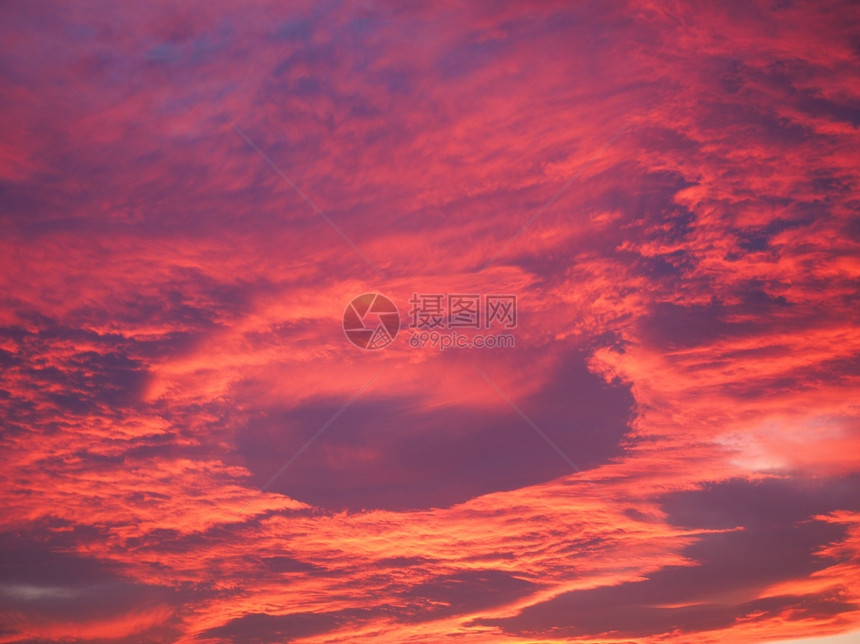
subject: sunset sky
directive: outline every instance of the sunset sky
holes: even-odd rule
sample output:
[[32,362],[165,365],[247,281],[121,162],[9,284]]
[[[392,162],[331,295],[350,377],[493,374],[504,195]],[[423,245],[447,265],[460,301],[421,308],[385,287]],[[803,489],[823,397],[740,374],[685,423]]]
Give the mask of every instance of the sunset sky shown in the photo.
[[[0,642],[357,643],[719,643],[860,641],[860,578],[860,11],[856,2],[820,0],[440,2],[54,2],[6,0],[0,11]],[[514,347],[438,349],[408,328],[412,294],[516,295]],[[381,292],[397,306],[402,327],[392,343],[375,351],[355,347],[344,333],[344,312],[352,298]]]

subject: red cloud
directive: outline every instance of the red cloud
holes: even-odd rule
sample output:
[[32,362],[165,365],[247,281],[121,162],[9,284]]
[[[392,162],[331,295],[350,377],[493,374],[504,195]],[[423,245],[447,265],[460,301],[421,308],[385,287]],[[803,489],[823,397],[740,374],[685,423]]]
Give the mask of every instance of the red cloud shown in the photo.
[[[7,5],[0,9],[0,416],[2,420],[0,640],[301,641],[529,641],[550,638],[572,641],[758,641],[848,631],[857,624],[856,536],[857,416],[857,125],[856,14],[847,3],[650,3],[373,6],[281,5],[259,2],[244,6]],[[379,291],[398,303],[404,320],[412,293],[516,293],[520,310],[514,350],[439,351],[409,347],[407,328],[382,352],[363,352],[347,342],[340,324],[344,306],[356,294]]]

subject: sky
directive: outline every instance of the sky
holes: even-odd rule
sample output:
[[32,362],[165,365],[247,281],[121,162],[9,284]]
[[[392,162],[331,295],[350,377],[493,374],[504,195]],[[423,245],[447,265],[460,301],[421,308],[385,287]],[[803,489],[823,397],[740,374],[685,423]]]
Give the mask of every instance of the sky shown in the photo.
[[[0,643],[91,642],[265,643],[272,642],[663,643],[850,642],[860,628],[860,356],[857,301],[860,282],[860,16],[856,3],[819,0],[520,2],[51,2],[8,0],[0,9]],[[460,296],[478,296],[479,328],[455,326],[451,308]],[[488,295],[515,301],[516,319],[490,321]],[[415,322],[435,296],[447,308],[433,328]]]

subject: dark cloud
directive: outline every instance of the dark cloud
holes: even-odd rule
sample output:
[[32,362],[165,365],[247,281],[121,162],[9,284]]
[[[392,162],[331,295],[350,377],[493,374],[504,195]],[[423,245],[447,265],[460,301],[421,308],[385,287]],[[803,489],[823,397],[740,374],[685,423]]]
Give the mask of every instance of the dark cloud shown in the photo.
[[476,620],[476,624],[498,626],[507,633],[528,637],[561,637],[596,636],[643,637],[652,634],[694,632],[729,627],[738,620],[754,615],[761,620],[788,613],[791,619],[815,618],[859,609],[843,588],[805,595],[782,595],[750,600],[775,583],[804,578],[838,562],[816,554],[822,547],[845,538],[845,526],[814,521],[812,517],[839,509],[856,511],[860,506],[856,496],[857,477],[825,480],[787,479],[752,482],[738,479],[664,497],[662,503],[672,523],[691,529],[742,529],[701,536],[683,552],[691,561],[690,566],[670,566],[649,575],[647,580],[565,593],[551,600],[528,607],[512,618]]
[[[0,532],[0,627],[15,635],[27,623],[77,622],[83,617],[90,622],[121,620],[126,616],[172,604],[177,604],[195,594],[202,599],[203,594],[172,586],[143,584],[123,574],[122,568],[112,561],[79,555],[75,550],[100,542],[108,533],[108,529],[74,525],[59,519],[47,519],[27,526],[25,530]],[[176,620],[169,618],[146,629],[146,633],[113,638],[93,637],[69,639],[76,642],[126,641],[143,642],[167,642],[178,635]],[[22,636],[13,641],[30,643],[53,641]]]
[[200,637],[210,637],[237,644],[269,644],[273,642],[289,642],[335,630],[347,624],[354,624],[366,621],[372,616],[373,611],[362,609],[346,609],[338,611],[312,613],[308,612],[279,615],[273,615],[265,613],[252,613],[230,620],[227,624],[203,632]]
[[541,586],[526,580],[508,572],[496,570],[470,570],[437,577],[413,586],[398,595],[409,603],[406,607],[398,610],[398,620],[409,622],[423,622],[450,616],[468,614],[508,604],[529,595]]
[[[540,483],[572,472],[570,467],[501,397],[496,408],[488,412],[455,407],[433,410],[422,410],[418,400],[388,398],[358,400],[269,488],[314,505],[334,509],[446,507],[486,493]],[[621,453],[621,441],[633,412],[633,399],[626,385],[609,385],[586,368],[583,354],[573,353],[563,356],[547,386],[526,400],[515,401],[579,468],[591,468]],[[341,407],[343,401],[317,402],[251,421],[238,437],[237,455],[254,472],[252,480],[261,487]],[[452,359],[446,369],[471,368]],[[476,372],[474,387],[488,387]]]

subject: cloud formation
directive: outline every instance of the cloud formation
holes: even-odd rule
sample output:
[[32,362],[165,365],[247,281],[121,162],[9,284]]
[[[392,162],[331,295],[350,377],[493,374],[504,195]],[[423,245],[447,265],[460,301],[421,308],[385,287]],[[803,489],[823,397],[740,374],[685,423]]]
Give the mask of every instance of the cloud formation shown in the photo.
[[[355,4],[339,2],[120,5],[97,1],[69,4],[4,2],[0,19],[0,467],[0,642],[528,641],[766,641],[858,629],[860,551],[857,288],[858,284],[858,17],[848,2],[677,2]],[[440,351],[410,347],[407,328],[385,351],[362,352],[345,341],[342,310],[355,294],[379,291],[397,302],[405,319],[411,293],[517,293],[519,310],[515,349]]]

